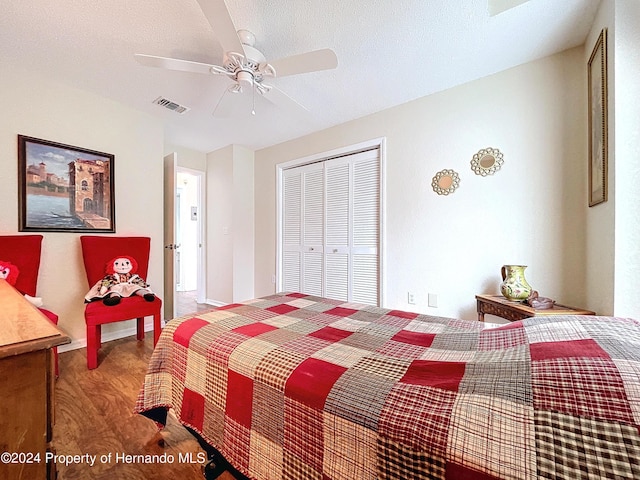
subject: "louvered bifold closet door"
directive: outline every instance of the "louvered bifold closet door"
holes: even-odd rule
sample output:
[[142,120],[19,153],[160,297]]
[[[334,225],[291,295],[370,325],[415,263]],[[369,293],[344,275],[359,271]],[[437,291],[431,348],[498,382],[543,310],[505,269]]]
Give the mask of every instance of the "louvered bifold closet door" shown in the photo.
[[321,162],[302,167],[302,263],[302,292],[313,295],[323,296],[323,266],[324,244],[324,170]]
[[282,189],[283,203],[282,228],[282,276],[283,290],[291,292],[302,292],[301,285],[302,259],[301,261],[302,249],[302,172],[299,168],[283,171],[283,185]]
[[283,260],[282,265],[284,290],[322,296],[323,290],[324,214],[324,175],[322,163],[318,163],[288,170],[283,172],[283,206],[284,211],[283,220]]
[[349,156],[353,178],[352,219],[351,224],[353,228],[350,259],[352,268],[351,275],[351,301],[375,305],[379,305],[379,255],[380,233],[380,168],[379,149],[374,149]]
[[375,305],[379,305],[380,179],[380,161],[378,148],[285,170],[283,174],[283,196],[282,265],[284,290]]
[[347,301],[350,299],[350,267],[349,263],[350,247],[351,215],[350,206],[352,194],[352,175],[348,157],[325,161],[325,194],[326,198],[325,223],[325,296],[331,298]]

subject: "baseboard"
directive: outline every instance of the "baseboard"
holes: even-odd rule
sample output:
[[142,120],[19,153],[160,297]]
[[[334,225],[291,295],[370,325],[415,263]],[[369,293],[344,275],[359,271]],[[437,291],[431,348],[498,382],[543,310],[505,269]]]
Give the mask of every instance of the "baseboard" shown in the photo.
[[228,303],[224,302],[222,302],[210,299],[205,299],[205,303],[208,305],[210,305],[216,307],[220,307],[228,305]]
[[[137,328],[134,323],[133,327],[104,334],[102,334],[102,343],[103,343],[131,336],[135,336],[137,333]],[[72,340],[71,343],[57,347],[59,353],[84,348],[87,346],[86,338],[76,340]],[[153,332],[153,320],[145,321],[145,325],[144,332]],[[162,326],[164,326],[164,321],[162,321]]]

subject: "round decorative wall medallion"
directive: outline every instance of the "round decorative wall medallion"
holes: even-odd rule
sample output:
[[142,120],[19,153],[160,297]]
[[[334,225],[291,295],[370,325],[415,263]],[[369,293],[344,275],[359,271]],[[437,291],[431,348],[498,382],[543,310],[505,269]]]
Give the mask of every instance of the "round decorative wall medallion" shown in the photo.
[[434,191],[435,192],[440,195],[448,195],[454,192],[458,188],[460,181],[458,173],[453,170],[449,169],[444,169],[439,172],[433,177],[431,185]]
[[478,175],[485,176],[493,174],[499,170],[504,162],[502,153],[498,149],[492,148],[486,148],[478,151],[473,157],[471,161],[471,169]]

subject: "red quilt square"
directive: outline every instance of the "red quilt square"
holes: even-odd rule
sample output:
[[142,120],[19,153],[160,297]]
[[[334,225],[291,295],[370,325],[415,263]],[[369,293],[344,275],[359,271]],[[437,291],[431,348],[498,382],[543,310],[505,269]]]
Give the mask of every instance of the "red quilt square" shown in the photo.
[[[408,455],[399,456],[386,450],[384,443],[391,441],[401,449],[409,449],[414,452],[433,454],[435,459],[444,459],[447,446],[447,442],[450,437],[450,421],[454,403],[457,397],[457,393],[423,386],[397,383],[392,388],[387,397],[380,414],[378,426],[378,447],[385,448],[381,453],[390,455],[380,459],[384,462],[410,458],[411,452],[404,450]],[[406,465],[407,470],[399,470],[398,475],[390,478],[415,478],[410,476],[403,477],[402,473],[425,473],[424,478],[429,478],[426,470],[412,470],[419,465],[417,457],[413,457],[416,463]],[[434,475],[430,478],[441,478],[443,477]]]
[[201,328],[210,324],[206,321],[198,318],[192,318],[185,321],[178,326],[174,332],[173,337],[173,341],[187,348],[189,347],[190,340],[195,333]]
[[421,332],[417,332],[406,330],[402,330],[391,338],[396,341],[420,346],[429,347],[432,343],[435,337],[435,334],[430,334]]
[[302,298],[307,297],[307,294],[299,293],[287,293],[286,295],[287,297]]
[[605,350],[602,349],[594,339],[583,339],[579,340],[534,343],[530,345],[531,360],[547,360],[561,358],[602,358],[609,359],[610,357]]
[[334,307],[334,308],[324,312],[326,314],[342,317],[347,317],[354,314],[358,312],[358,310],[340,307]]
[[283,315],[295,310],[298,310],[298,308],[290,305],[285,304],[282,304],[267,308],[266,310],[282,315]]
[[389,312],[388,311],[387,315],[403,318],[408,319],[415,319],[419,314],[417,313],[401,311],[402,310],[393,310]]
[[188,425],[193,427],[199,431],[203,431],[204,406],[205,400],[203,396],[185,387],[183,394],[183,398],[180,415],[181,420]]
[[630,425],[634,424],[634,417],[622,377],[614,361],[610,359],[594,357],[590,358],[557,358],[531,362],[531,382],[533,389],[533,405],[536,410],[545,410],[559,412],[577,417],[600,419],[604,421],[622,422]]
[[328,326],[309,334],[309,336],[314,337],[332,342],[332,343],[337,342],[353,334],[353,332],[335,328]]
[[469,480],[499,480],[500,477],[490,475],[490,474],[485,472],[481,472],[468,468],[468,467],[451,462],[446,462],[446,479]]
[[403,383],[428,386],[445,390],[457,392],[464,373],[466,364],[462,362],[444,362],[424,360],[414,360],[409,367],[400,381]]
[[226,404],[225,411],[226,415],[233,419],[241,425],[248,428],[251,428],[253,391],[253,380],[232,370],[228,371],[227,385]]
[[495,329],[498,330],[520,329],[524,329],[522,322],[523,321],[515,321],[509,323],[505,325],[503,325]]
[[219,307],[217,307],[216,310],[227,310],[242,306],[244,305],[233,303],[231,304],[226,305]]
[[322,410],[329,393],[334,384],[338,379],[347,369],[344,367],[321,360],[313,358],[309,358],[304,361],[292,372],[285,385],[285,396],[289,397],[315,409]]
[[250,324],[241,326],[234,329],[232,331],[251,337],[254,337],[267,332],[277,329],[278,328],[261,322],[257,322]]
[[319,474],[323,469],[324,451],[325,447],[324,442],[325,434],[323,425],[324,421],[322,412],[285,397],[284,407],[283,458],[284,463],[282,471],[277,473],[282,474],[271,478],[304,479],[321,480]]

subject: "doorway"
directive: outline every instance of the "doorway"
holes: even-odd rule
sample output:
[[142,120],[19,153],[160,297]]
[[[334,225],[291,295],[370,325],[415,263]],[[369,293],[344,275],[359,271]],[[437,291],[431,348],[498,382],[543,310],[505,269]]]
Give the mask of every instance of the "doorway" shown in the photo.
[[175,206],[175,240],[174,277],[176,295],[175,304],[176,315],[180,316],[200,310],[204,302],[203,247],[203,228],[202,224],[203,212],[202,190],[203,172],[180,167],[178,167],[176,177]]

